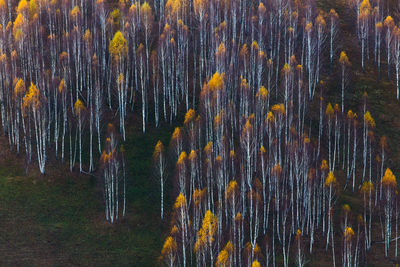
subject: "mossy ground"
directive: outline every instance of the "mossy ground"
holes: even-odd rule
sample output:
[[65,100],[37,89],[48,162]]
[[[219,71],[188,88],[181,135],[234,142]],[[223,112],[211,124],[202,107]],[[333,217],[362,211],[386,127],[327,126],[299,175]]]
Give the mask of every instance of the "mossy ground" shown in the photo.
[[[96,176],[81,175],[76,172],[70,173],[69,168],[53,160],[47,165],[47,173],[43,177],[32,165],[25,176],[24,159],[7,152],[7,141],[1,138],[1,146],[3,151],[0,155],[0,265],[42,266],[47,265],[78,265],[91,266],[108,265],[157,266],[158,258],[168,225],[161,222],[159,212],[159,192],[158,185],[151,173],[151,158],[155,144],[159,138],[167,145],[173,128],[165,125],[162,130],[150,127],[146,134],[142,134],[140,124],[129,127],[127,140],[124,144],[126,151],[126,159],[128,167],[127,214],[126,218],[116,225],[111,225],[105,222],[101,190]],[[166,202],[168,211],[170,201],[167,194]]]

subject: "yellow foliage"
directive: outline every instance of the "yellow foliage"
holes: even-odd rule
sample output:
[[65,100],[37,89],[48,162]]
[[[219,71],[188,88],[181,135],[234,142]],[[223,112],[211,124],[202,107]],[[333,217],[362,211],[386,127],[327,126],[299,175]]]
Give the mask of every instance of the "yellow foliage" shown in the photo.
[[353,114],[352,110],[349,110],[347,114],[347,118],[350,119],[350,120],[354,118],[354,112]]
[[12,21],[8,21],[7,25],[6,26],[6,30],[7,32],[10,31],[10,30],[13,25]]
[[192,150],[189,155],[188,159],[190,160],[188,161],[192,161],[191,162],[197,159],[197,154],[195,150]]
[[30,0],[29,5],[29,14],[31,18],[35,16],[38,12],[39,7],[38,6],[35,0]]
[[184,10],[187,4],[187,1],[183,0],[168,0],[166,4],[165,5],[166,14],[170,15],[172,17],[179,17],[180,14],[179,13]]
[[297,11],[293,11],[292,14],[292,18],[296,20],[298,17],[298,12]]
[[283,73],[288,74],[289,73],[291,68],[290,67],[288,63],[285,63],[283,68],[282,71]]
[[299,228],[296,232],[296,236],[301,236],[302,233],[300,229]]
[[259,45],[258,45],[257,41],[254,40],[251,45],[251,48],[257,50],[259,49]]
[[196,115],[194,110],[193,109],[189,109],[185,115],[185,117],[184,124],[187,125],[187,124],[192,122],[195,118]]
[[339,105],[337,104],[335,104],[334,108],[335,112],[340,112]]
[[184,151],[182,151],[178,159],[177,164],[178,165],[184,165],[186,161],[187,157],[187,153]]
[[171,235],[176,235],[179,231],[177,226],[175,224],[171,229],[171,233],[170,231]]
[[17,8],[16,9],[17,13],[19,14],[26,13],[29,9],[29,5],[27,1],[25,0],[21,0],[18,4]]
[[134,17],[135,16],[137,15],[137,8],[135,4],[132,4],[130,8],[129,9],[129,14]]
[[48,35],[48,40],[53,41],[57,40],[56,39],[56,35],[55,34],[52,34]]
[[213,150],[213,145],[212,141],[209,141],[207,145],[205,146],[204,151],[206,154],[210,154]]
[[80,116],[82,112],[86,109],[84,104],[83,103],[80,99],[77,99],[77,100],[74,105],[74,109],[75,115],[76,113],[79,117]]
[[357,217],[358,224],[359,223],[362,225],[366,224],[365,223],[365,222],[362,215],[360,213]]
[[328,117],[331,117],[334,113],[333,107],[332,107],[331,103],[328,103],[326,110],[326,115],[327,113]]
[[218,155],[215,159],[215,161],[218,165],[221,164],[222,160],[222,159],[221,155]]
[[275,113],[285,114],[285,109],[283,104],[282,103],[280,104],[276,104],[272,106],[271,110]]
[[258,13],[263,14],[266,12],[266,9],[263,3],[260,1],[258,8]]
[[223,42],[221,42],[216,52],[216,56],[221,56],[221,57],[225,55],[226,53],[226,48]]
[[305,27],[305,30],[308,34],[312,29],[313,25],[312,22],[308,22]]
[[14,94],[15,96],[19,96],[23,94],[24,92],[25,94],[25,90],[26,90],[24,81],[22,79],[18,79],[18,80],[14,88]]
[[25,37],[25,36],[24,32],[20,29],[17,29],[15,32],[14,37],[16,42],[18,42]]
[[114,36],[112,40],[110,41],[109,50],[110,53],[116,61],[120,59],[122,57],[126,57],[128,54],[128,49],[127,42],[123,35],[120,31],[117,31]]
[[384,25],[389,28],[395,27],[394,26],[394,21],[392,17],[391,16],[387,16],[385,20],[384,21]]
[[235,217],[235,222],[239,222],[243,219],[241,214],[242,213],[238,212]]
[[142,19],[147,20],[149,20],[152,15],[152,10],[149,4],[147,3],[149,2],[144,2],[141,7],[140,12],[140,16],[141,14]]
[[372,128],[374,128],[376,125],[374,120],[371,115],[369,111],[367,111],[364,115],[364,121]]
[[374,191],[374,187],[372,182],[370,181],[365,181],[362,186],[361,188],[361,192],[364,193],[368,193],[369,195],[369,193]]
[[155,159],[159,157],[158,156],[162,153],[163,153],[164,149],[163,142],[162,144],[161,140],[159,140],[156,145],[155,148],[153,155],[154,160]]
[[325,19],[323,17],[321,13],[320,13],[315,20],[316,24],[317,25],[323,27],[327,26],[326,25]]
[[336,184],[336,179],[332,171],[330,171],[328,175],[328,176],[325,181],[325,185],[326,187],[329,186]]
[[16,49],[15,51],[14,49],[11,53],[11,60],[16,60],[18,56]]
[[91,41],[92,37],[91,31],[88,29],[87,29],[84,34],[84,38],[83,36],[84,41],[89,42]]
[[370,16],[371,10],[371,6],[369,0],[363,0],[360,5],[359,13],[360,18],[364,19],[368,18],[369,14]]
[[170,236],[168,236],[165,241],[161,252],[161,255],[164,257],[168,255],[170,255],[176,252],[177,250],[177,244],[175,240]]
[[225,115],[223,108],[214,118],[214,127],[216,127],[216,128],[220,126],[221,124],[222,121],[223,123],[224,113]]
[[171,138],[173,140],[171,141],[175,141],[180,138],[181,138],[181,129],[180,127],[176,127],[174,130],[174,131]]
[[305,138],[304,136],[304,142],[305,144],[309,144],[310,142],[310,138],[306,136]]
[[348,204],[344,204],[342,207],[342,208],[345,213],[349,213],[351,210],[350,206]]
[[384,176],[383,176],[381,181],[382,185],[387,186],[394,188],[398,187],[397,186],[396,178],[393,174],[391,170],[388,167],[385,172]]
[[260,50],[258,54],[259,61],[260,60],[262,60],[266,58],[266,55],[264,51]]
[[338,16],[337,12],[333,9],[331,9],[329,13],[330,16],[336,18],[338,18]]
[[0,10],[6,10],[7,8],[7,4],[5,0],[0,0]]
[[347,55],[345,51],[342,51],[340,54],[339,62],[342,66],[349,65],[350,65],[350,63]]
[[224,249],[230,254],[233,252],[233,247],[234,249],[232,242],[230,241],[228,241]]
[[223,89],[224,85],[224,80],[223,82],[224,77],[224,73],[220,74],[217,72],[215,72],[211,79],[210,79],[208,83],[208,87],[212,90],[219,90]]
[[122,10],[123,9],[127,6],[128,2],[127,0],[119,0],[119,6]]
[[62,93],[66,91],[65,79],[63,77],[62,80],[61,80],[59,85],[58,88],[59,93]]
[[355,234],[352,228],[350,227],[346,227],[344,234],[345,239],[346,241],[350,241],[354,235]]
[[61,52],[59,57],[60,61],[64,61],[68,59],[68,53],[64,51],[62,52]]
[[248,119],[245,124],[243,130],[243,134],[250,134],[252,130],[253,126],[252,128],[252,124],[251,124],[249,119]]
[[32,107],[35,109],[36,109],[40,106],[40,102],[39,98],[40,96],[39,91],[36,86],[32,82],[31,85],[29,88],[28,93],[24,96],[23,101],[23,108],[26,109],[30,107]]
[[241,81],[241,87],[244,89],[248,90],[249,89],[249,85],[246,79],[243,78]]
[[200,16],[204,16],[205,11],[207,3],[207,1],[205,0],[194,0],[193,3],[194,10],[197,15]]
[[230,266],[229,265],[229,253],[224,249],[218,254],[217,259],[215,265],[215,266],[220,267]]
[[1,63],[5,63],[7,60],[7,55],[4,53],[3,52],[0,56],[0,61]]
[[259,262],[256,260],[254,260],[251,267],[260,267],[261,266]]
[[274,116],[272,112],[270,111],[269,113],[268,111],[267,118],[266,120],[270,122],[273,122],[274,120]]
[[[106,153],[104,150],[101,156],[100,161],[104,163],[102,164],[106,164],[109,163],[113,156],[112,152]],[[110,138],[107,138],[106,141],[106,143],[109,143],[110,142]]]
[[174,209],[177,209],[186,207],[186,200],[185,196],[181,193],[180,193],[177,198],[174,205]]
[[[118,77],[117,79],[117,83],[119,84],[123,84],[124,80],[124,76],[122,72],[121,72]],[[120,89],[123,89],[123,86],[121,86]]]
[[120,10],[118,9],[114,9],[110,14],[109,19],[108,17],[108,21],[112,23],[114,29],[118,29],[120,26],[121,17]]
[[71,10],[70,15],[71,17],[75,19],[79,16],[80,16],[81,12],[79,8],[79,6],[76,6]]
[[280,113],[284,115],[285,115],[286,112],[284,106],[282,102],[279,106],[280,108]]
[[214,242],[214,236],[217,229],[218,224],[218,220],[216,215],[215,217],[210,210],[207,210],[203,220],[201,229],[199,230],[197,236],[198,234],[197,240],[195,244],[195,250],[198,251],[202,249],[205,245],[209,245]]
[[237,196],[238,186],[236,181],[235,180],[231,180],[233,181],[230,181],[225,192],[225,198],[228,199],[229,199],[235,195]]
[[[23,29],[27,23],[25,17],[21,14],[23,13],[19,13],[16,18],[13,25],[13,33],[14,37],[17,41],[21,39],[20,38],[24,36],[25,33],[24,33]],[[24,35],[21,35],[22,34]]]

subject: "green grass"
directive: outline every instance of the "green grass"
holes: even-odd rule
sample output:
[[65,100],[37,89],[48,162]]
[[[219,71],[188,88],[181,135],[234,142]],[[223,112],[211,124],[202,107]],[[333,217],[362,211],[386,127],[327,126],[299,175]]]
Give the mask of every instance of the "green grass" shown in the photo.
[[[168,223],[162,223],[159,217],[159,194],[158,183],[151,177],[151,158],[154,147],[159,138],[167,145],[173,127],[165,126],[162,130],[151,128],[145,135],[141,133],[141,126],[133,125],[129,130],[125,144],[128,169],[127,188],[127,217],[116,225],[112,226],[105,222],[101,191],[95,177],[69,173],[68,167],[55,163],[47,164],[48,173],[42,177],[33,165],[25,176],[22,159],[9,155],[1,157],[10,159],[0,159],[0,265],[84,265],[90,266],[107,265],[156,266]],[[166,204],[172,202],[167,197]]]

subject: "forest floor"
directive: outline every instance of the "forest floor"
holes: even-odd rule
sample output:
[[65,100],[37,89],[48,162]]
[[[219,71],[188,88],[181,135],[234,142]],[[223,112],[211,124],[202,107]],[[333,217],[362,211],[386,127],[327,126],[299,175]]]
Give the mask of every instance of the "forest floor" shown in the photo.
[[[134,116],[129,123],[127,139],[125,146],[128,171],[128,197],[127,217],[116,225],[112,226],[105,222],[101,191],[98,187],[96,176],[81,175],[77,172],[70,173],[68,167],[53,159],[47,164],[47,174],[42,177],[34,164],[26,171],[24,157],[16,155],[8,150],[7,140],[0,138],[0,265],[15,266],[83,265],[87,266],[110,265],[155,266],[166,234],[170,226],[168,222],[161,222],[159,214],[158,182],[151,177],[151,158],[154,147],[159,138],[168,145],[173,126],[163,126],[160,130],[150,126],[145,135],[141,133],[141,122]],[[382,66],[382,79],[378,82],[376,71],[372,64],[373,54],[364,73],[361,69],[360,49],[355,34],[355,15],[346,5],[346,0],[317,0],[318,8],[328,12],[333,7],[340,16],[340,50],[346,51],[352,64],[351,82],[346,95],[346,110],[349,108],[361,115],[362,96],[365,90],[368,94],[368,107],[377,124],[376,130],[377,136],[386,135],[388,139],[389,157],[387,165],[399,176],[400,168],[400,113],[394,84],[385,79],[385,65]],[[368,266],[393,266],[397,263],[393,258],[394,243],[392,245],[389,259],[384,258],[382,239],[379,231],[374,231],[372,250],[367,257]],[[312,256],[307,255],[310,266],[328,266],[332,264],[331,251],[322,249],[323,237],[319,237]],[[353,193],[348,186],[345,191],[341,191],[336,206],[349,204],[355,217],[362,211],[362,203],[359,193]],[[340,104],[340,88],[336,71],[329,77],[324,77],[328,89],[325,93],[325,100]],[[340,264],[341,235],[337,233],[336,246],[336,263]],[[166,196],[166,211],[170,210],[172,199]],[[339,184],[344,185],[344,178],[338,173]],[[334,233],[342,231],[338,221]],[[374,223],[379,230],[379,220],[375,219]]]
[[[169,225],[161,222],[159,212],[158,183],[151,176],[151,158],[155,144],[160,139],[167,145],[173,128],[167,125],[160,130],[150,126],[146,135],[142,134],[140,120],[133,118],[135,122],[129,124],[127,139],[125,143],[126,157],[128,168],[127,215],[125,219],[113,226],[105,222],[101,190],[98,185],[96,176],[81,175],[76,171],[71,173],[68,167],[55,160],[50,160],[46,167],[46,175],[41,176],[36,165],[32,165],[26,173],[24,165],[25,161],[24,156],[17,156],[8,150],[8,142],[4,137],[0,138],[0,266],[102,266],[107,265],[128,266],[156,266],[167,229]],[[167,194],[166,209],[170,209],[170,201]]]

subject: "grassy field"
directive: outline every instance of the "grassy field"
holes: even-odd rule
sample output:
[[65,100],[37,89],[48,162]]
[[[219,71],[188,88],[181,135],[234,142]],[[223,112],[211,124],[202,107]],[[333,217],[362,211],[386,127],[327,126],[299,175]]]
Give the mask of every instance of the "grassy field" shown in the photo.
[[[152,266],[156,265],[164,237],[164,227],[159,218],[159,195],[158,185],[151,176],[151,157],[155,143],[160,139],[167,145],[173,128],[167,126],[160,130],[152,128],[144,136],[141,132],[141,127],[134,124],[128,130],[129,134],[125,145],[128,168],[128,189],[127,193],[128,203],[126,219],[113,227],[105,222],[101,189],[97,187],[96,177],[71,173],[67,167],[53,161],[48,164],[46,176],[40,176],[36,166],[32,166],[25,176],[24,159],[14,156],[5,149],[0,155],[0,265],[42,266],[47,265],[84,265],[88,266],[109,265]],[[6,147],[6,140],[1,139],[1,148]]]

